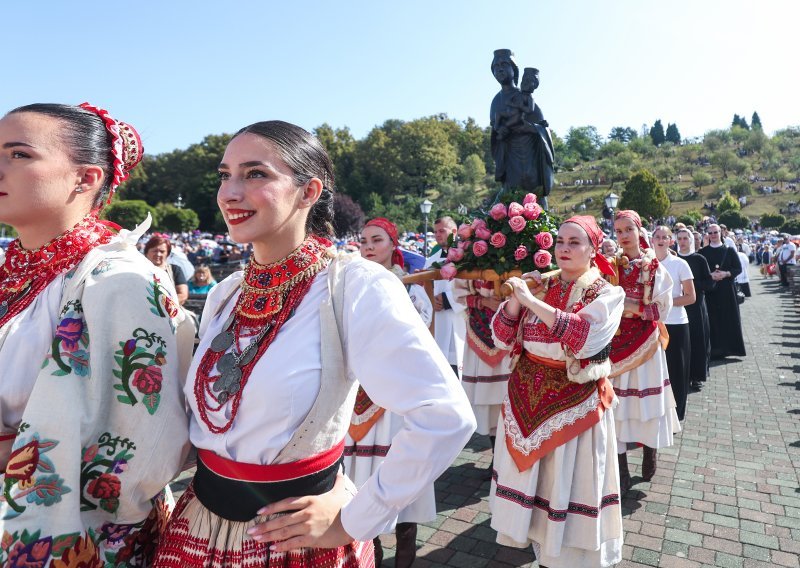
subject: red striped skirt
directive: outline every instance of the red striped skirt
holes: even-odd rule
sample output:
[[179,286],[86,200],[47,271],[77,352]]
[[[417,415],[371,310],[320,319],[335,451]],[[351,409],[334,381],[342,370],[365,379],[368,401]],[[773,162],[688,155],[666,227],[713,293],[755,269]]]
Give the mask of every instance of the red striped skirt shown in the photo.
[[205,508],[195,496],[191,485],[180,499],[162,536],[153,566],[157,568],[320,568],[375,568],[373,542],[354,542],[346,546],[331,549],[305,548],[284,552],[270,552],[269,543],[263,543],[253,540],[246,531],[255,525],[266,521],[268,517],[260,516],[246,522],[227,521]]

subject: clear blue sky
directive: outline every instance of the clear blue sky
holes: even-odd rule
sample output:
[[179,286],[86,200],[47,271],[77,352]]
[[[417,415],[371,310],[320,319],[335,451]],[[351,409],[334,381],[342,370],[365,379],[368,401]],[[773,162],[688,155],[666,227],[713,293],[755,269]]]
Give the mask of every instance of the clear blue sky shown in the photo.
[[461,121],[470,116],[486,126],[489,104],[498,87],[489,70],[494,48],[511,48],[519,65],[540,68],[541,85],[534,95],[553,129],[563,136],[570,126],[595,125],[604,137],[612,127],[676,122],[683,136],[701,136],[706,130],[728,127],[735,112],[749,119],[757,109],[767,132],[799,124],[798,29],[800,2],[793,0],[568,0],[487,2],[470,0],[244,1],[173,0],[130,2],[48,0],[4,3],[1,16],[4,51],[0,76],[0,113],[29,102],[93,102],[140,129],[148,153],[158,153],[188,146],[210,133],[230,132],[254,121],[279,117],[311,129],[323,123],[349,127],[358,139],[390,117],[407,120],[443,112]]

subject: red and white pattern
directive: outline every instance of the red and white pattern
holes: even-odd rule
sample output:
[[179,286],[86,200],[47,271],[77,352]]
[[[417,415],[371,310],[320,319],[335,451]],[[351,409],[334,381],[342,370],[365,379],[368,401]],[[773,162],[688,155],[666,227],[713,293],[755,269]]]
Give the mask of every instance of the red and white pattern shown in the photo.
[[227,521],[211,513],[197,500],[191,485],[181,498],[163,535],[153,564],[153,568],[375,568],[373,545],[371,541],[365,542],[355,541],[349,545],[332,549],[304,548],[283,553],[269,551],[270,543],[258,543],[247,534],[247,530],[259,522],[265,522],[266,518],[260,517],[248,522]]

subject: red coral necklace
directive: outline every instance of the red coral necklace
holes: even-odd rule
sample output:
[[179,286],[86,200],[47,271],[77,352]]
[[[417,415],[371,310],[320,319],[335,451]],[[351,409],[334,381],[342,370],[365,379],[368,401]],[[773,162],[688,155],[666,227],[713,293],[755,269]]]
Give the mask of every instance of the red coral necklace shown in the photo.
[[88,252],[97,246],[111,241],[113,233],[91,213],[75,226],[38,249],[30,250],[23,249],[18,238],[9,245],[3,265],[0,269],[0,327],[27,308],[40,293],[59,275],[67,272],[79,264]]
[[[230,429],[238,412],[243,390],[256,363],[271,344],[284,323],[291,317],[309,290],[316,274],[326,267],[331,256],[328,251],[331,242],[311,235],[296,249],[282,260],[268,265],[259,264],[252,257],[246,268],[237,304],[218,335],[214,337],[200,362],[194,386],[194,394],[201,419],[211,433],[220,434]],[[220,426],[211,420],[211,413],[218,413],[229,401],[232,405],[229,418]],[[241,337],[253,338],[243,350],[239,348]]]

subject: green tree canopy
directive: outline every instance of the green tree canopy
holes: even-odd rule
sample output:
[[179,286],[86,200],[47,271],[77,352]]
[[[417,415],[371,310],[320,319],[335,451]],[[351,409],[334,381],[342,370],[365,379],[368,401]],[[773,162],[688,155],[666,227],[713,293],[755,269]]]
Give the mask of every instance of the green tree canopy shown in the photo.
[[649,170],[643,169],[632,175],[626,183],[620,202],[620,209],[632,209],[638,212],[641,217],[661,218],[668,212],[670,205],[668,196],[656,177]]
[[659,146],[665,142],[666,138],[663,126],[659,118],[650,129],[649,134],[652,141],[655,146]]
[[755,110],[752,115],[751,122],[751,126],[753,130],[762,130],[762,125],[761,120],[757,112]]
[[677,127],[675,123],[669,123],[666,132],[665,137],[665,141],[670,142],[676,145],[680,145],[681,141],[681,136]]
[[172,204],[164,203],[159,203],[156,207],[156,222],[155,226],[157,229],[169,232],[187,232],[195,230],[199,227],[199,218],[194,210],[187,208],[179,208]]
[[638,137],[638,133],[635,129],[628,127],[624,127],[618,126],[612,128],[608,136],[609,140],[613,140],[624,143],[627,143],[634,139]]
[[104,208],[102,213],[102,217],[117,224],[124,229],[131,230],[144,221],[149,213],[155,220],[156,214],[155,208],[149,205],[144,200],[116,200]]
[[711,182],[711,175],[703,171],[697,171],[692,174],[693,183],[696,187],[701,188],[710,184]]
[[729,191],[724,191],[719,200],[716,207],[719,214],[728,211],[738,211],[741,207],[739,203],[738,199],[731,195]]
[[737,210],[729,210],[720,214],[717,219],[720,224],[725,224],[730,229],[744,229],[750,227],[750,221],[748,217]]
[[760,223],[762,227],[767,228],[775,228],[780,227],[787,221],[784,215],[777,213],[763,213],[760,219]]
[[565,140],[567,151],[585,161],[594,160],[602,143],[602,139],[595,126],[584,126],[582,127],[574,127],[569,130]]

